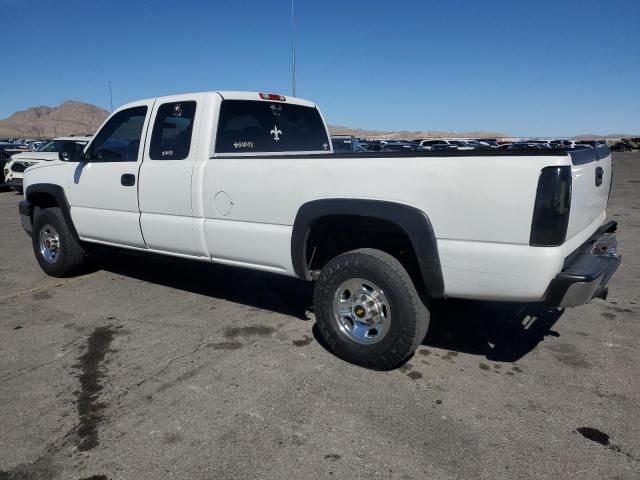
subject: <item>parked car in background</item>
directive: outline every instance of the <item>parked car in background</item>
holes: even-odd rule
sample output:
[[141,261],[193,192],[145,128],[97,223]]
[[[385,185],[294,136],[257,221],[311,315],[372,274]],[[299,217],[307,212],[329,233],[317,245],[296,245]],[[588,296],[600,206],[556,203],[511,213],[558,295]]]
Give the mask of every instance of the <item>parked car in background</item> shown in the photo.
[[452,145],[456,145],[458,148],[458,150],[463,150],[461,151],[469,150],[473,150],[474,148],[473,146],[469,144],[466,140],[446,140],[445,142]]
[[0,149],[10,156],[12,156],[16,154],[28,152],[28,150],[25,145],[20,145],[12,143],[7,143],[9,144],[0,144]]
[[443,140],[435,139],[426,139],[419,142],[418,150],[423,151],[429,151],[431,150],[433,145],[441,145],[446,142],[441,141]]
[[542,146],[536,143],[530,142],[513,142],[515,143],[508,144],[506,147],[507,150],[512,150],[533,149],[537,149],[539,150],[543,148]]
[[476,139],[476,141],[480,142],[494,148],[498,146],[499,146],[497,139],[493,138],[482,138],[480,139]]
[[357,138],[352,136],[340,135],[330,137],[334,151],[339,152],[365,152],[366,148],[362,146]]
[[6,141],[8,142],[0,142],[0,149],[2,149],[6,151],[14,150],[19,151],[23,151],[27,150],[26,146],[10,141]]
[[[456,147],[455,150],[473,150],[476,148],[465,140],[449,139],[435,139],[431,140],[425,140],[421,142],[419,146],[421,151],[429,150],[433,150],[432,146],[446,144],[451,145]],[[441,147],[438,148],[442,151]]]
[[29,167],[43,161],[58,160],[58,152],[60,152],[65,144],[71,143],[75,143],[81,146],[85,145],[90,141],[91,137],[58,137],[41,146],[39,150],[35,152],[21,150],[24,153],[17,153],[11,156],[11,159],[3,167],[3,175],[5,184],[21,192],[23,187],[23,179],[24,171]]
[[365,139],[361,138],[358,138],[358,141],[361,147],[365,149],[365,151],[368,151],[369,141]]
[[31,151],[37,151],[49,142],[51,140],[46,140],[42,141],[33,141],[28,143],[27,148]]
[[602,140],[583,140],[578,143],[583,144],[589,145],[592,147],[596,147],[606,145],[606,141]]
[[507,150],[528,149],[540,149],[534,144],[523,142],[513,142],[511,143],[504,143],[499,145],[495,150]]
[[585,148],[585,145],[589,147],[597,146],[596,142],[589,140],[581,141],[583,140],[553,140],[549,143],[557,144],[561,144],[565,148]]
[[618,142],[611,146],[611,151],[616,152],[628,152],[632,151],[632,149],[631,145],[625,142]]
[[430,150],[430,151],[434,152],[455,151],[459,149],[456,145],[445,143],[439,143],[431,145]]
[[396,141],[389,141],[383,144],[380,151],[393,152],[409,152],[416,151],[417,145],[412,142]]
[[470,146],[474,149],[478,149],[480,150],[493,148],[487,143],[476,140],[471,139],[473,140],[466,140],[465,143]]
[[[1,148],[0,150],[0,172],[4,172],[4,168],[6,164],[10,161],[11,157],[11,155],[3,150]],[[0,186],[5,186],[4,173],[0,174]]]

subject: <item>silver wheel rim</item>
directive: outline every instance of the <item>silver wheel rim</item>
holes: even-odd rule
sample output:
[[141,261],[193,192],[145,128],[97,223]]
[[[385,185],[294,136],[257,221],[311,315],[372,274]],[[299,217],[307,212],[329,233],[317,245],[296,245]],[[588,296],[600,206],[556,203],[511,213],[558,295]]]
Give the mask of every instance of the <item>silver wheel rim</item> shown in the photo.
[[58,260],[60,249],[60,242],[59,235],[55,228],[51,224],[46,224],[41,229],[39,235],[39,243],[41,256],[47,263],[54,264]]
[[382,340],[389,330],[391,319],[391,312],[390,305],[383,290],[371,281],[359,278],[353,278],[342,283],[336,291],[333,300],[333,312],[340,331],[350,339],[361,344],[373,344]]

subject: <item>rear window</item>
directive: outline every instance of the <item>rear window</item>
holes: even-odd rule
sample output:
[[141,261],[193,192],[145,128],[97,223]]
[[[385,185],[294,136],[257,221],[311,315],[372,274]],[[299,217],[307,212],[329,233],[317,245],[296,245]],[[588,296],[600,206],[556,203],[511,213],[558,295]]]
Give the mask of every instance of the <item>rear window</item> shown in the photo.
[[196,101],[185,101],[183,102],[176,102],[166,103],[160,106],[157,113],[151,139],[150,150],[150,158],[154,160],[181,160],[187,158],[189,154],[194,120],[196,109]]
[[223,100],[221,107],[216,144],[216,153],[277,152],[318,151],[328,150],[330,145],[323,122],[316,108],[284,103],[244,100]]

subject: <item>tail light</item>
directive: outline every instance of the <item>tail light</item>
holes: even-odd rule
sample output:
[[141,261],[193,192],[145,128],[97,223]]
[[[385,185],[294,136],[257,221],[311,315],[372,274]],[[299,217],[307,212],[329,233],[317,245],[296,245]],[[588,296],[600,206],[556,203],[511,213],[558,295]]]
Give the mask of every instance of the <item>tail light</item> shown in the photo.
[[286,101],[286,99],[284,96],[276,94],[264,93],[259,93],[260,98],[265,99],[263,100],[282,101]]
[[547,167],[542,169],[538,184],[529,243],[532,246],[558,246],[565,242],[569,219],[571,196],[571,187],[572,179],[570,166],[562,166],[558,167]]

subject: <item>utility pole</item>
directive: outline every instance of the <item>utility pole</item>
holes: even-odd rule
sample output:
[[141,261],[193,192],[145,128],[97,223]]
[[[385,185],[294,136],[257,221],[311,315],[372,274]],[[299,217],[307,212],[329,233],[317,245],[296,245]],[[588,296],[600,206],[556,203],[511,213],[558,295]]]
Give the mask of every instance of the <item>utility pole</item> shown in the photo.
[[112,88],[112,82],[110,81],[108,81],[109,90],[110,100],[110,111],[113,112],[113,105]]
[[291,73],[292,77],[292,96],[296,96],[296,68],[295,45],[295,34],[294,11],[294,0],[291,0],[291,45],[292,65],[292,69]]

